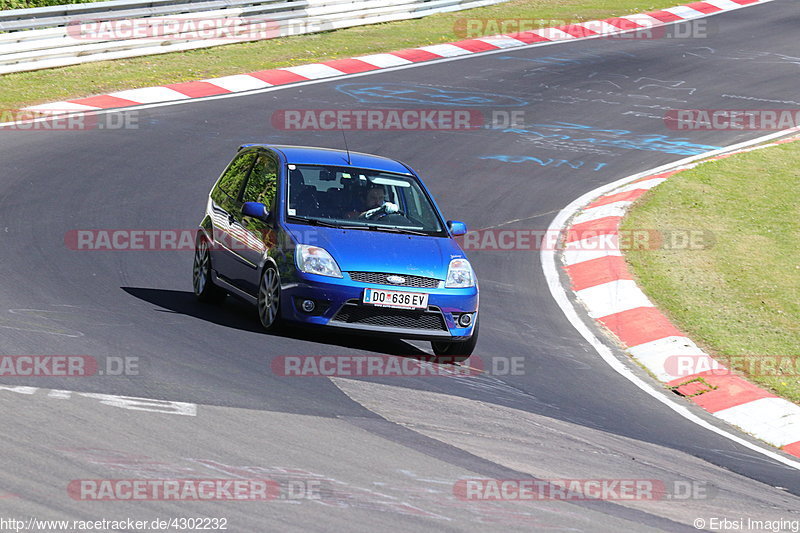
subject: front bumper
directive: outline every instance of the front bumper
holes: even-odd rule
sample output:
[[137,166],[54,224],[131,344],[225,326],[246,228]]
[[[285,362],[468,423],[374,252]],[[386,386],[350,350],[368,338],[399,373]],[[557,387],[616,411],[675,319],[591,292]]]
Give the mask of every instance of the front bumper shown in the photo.
[[[472,335],[478,308],[478,287],[464,289],[422,288],[354,282],[345,271],[342,278],[333,278],[311,274],[295,273],[298,278],[282,285],[281,310],[283,318],[290,321],[342,329],[357,333],[363,333],[411,339],[460,341],[469,339]],[[428,294],[428,309],[415,311],[380,307],[361,304],[364,288],[371,288]],[[456,320],[464,313],[472,314],[472,321],[468,327],[461,327]],[[313,300],[316,304],[313,312],[304,311],[301,306],[302,300]]]

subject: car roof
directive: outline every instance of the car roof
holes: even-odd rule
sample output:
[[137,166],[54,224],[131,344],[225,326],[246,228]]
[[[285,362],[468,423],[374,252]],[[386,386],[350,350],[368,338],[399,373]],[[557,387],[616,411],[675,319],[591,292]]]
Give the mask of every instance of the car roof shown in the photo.
[[350,151],[348,165],[348,152],[344,150],[316,147],[262,144],[248,144],[240,146],[240,149],[251,147],[263,147],[279,151],[285,156],[287,163],[294,164],[333,165],[343,167],[363,168],[367,169],[406,174],[411,174],[410,170],[403,164],[395,160],[386,157]]

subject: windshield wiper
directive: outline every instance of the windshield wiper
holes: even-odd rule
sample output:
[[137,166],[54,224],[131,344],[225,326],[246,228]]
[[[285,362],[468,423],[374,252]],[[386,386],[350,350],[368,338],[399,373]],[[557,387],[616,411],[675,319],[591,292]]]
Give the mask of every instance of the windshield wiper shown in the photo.
[[339,225],[327,222],[321,220],[298,216],[290,215],[286,218],[293,221],[303,222],[310,225],[326,227],[335,228],[345,228]]
[[341,229],[366,230],[379,231],[404,234],[408,234],[424,236],[430,236],[430,233],[408,229],[401,228],[394,226],[386,226],[370,224],[347,225],[328,222],[317,219],[293,215],[288,215],[287,220],[306,223],[310,225]]
[[355,225],[337,224],[316,219],[292,215],[288,215],[287,220],[302,222],[311,225],[339,229],[369,230],[369,226],[365,225]]
[[430,234],[425,232],[391,226],[385,226],[371,225],[368,226],[371,230],[378,231],[407,234],[417,235],[422,236],[430,236]]

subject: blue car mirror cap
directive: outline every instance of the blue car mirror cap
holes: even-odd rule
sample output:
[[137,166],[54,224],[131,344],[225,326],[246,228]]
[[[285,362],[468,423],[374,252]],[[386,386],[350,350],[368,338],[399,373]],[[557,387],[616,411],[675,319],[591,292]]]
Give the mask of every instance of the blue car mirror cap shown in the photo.
[[242,207],[242,215],[259,219],[265,221],[269,220],[270,213],[265,204],[258,202],[245,202]]
[[456,221],[450,220],[452,221],[447,221],[447,226],[453,236],[459,236],[467,234],[467,228],[466,224],[460,221]]

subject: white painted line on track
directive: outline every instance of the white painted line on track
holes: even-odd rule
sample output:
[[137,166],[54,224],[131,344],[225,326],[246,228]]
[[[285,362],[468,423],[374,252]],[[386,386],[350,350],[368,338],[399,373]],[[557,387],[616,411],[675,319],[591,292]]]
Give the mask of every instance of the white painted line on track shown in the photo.
[[[60,390],[50,390],[46,397],[51,399],[62,400],[69,400],[75,397],[82,397],[98,400],[100,404],[130,410],[189,416],[197,416],[197,405],[193,403],[171,401],[106,394]],[[40,389],[36,387],[0,385],[0,392],[4,391],[27,395],[35,395]]]

